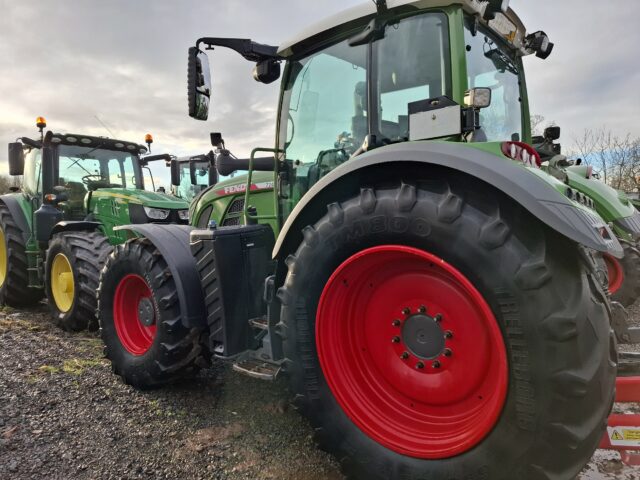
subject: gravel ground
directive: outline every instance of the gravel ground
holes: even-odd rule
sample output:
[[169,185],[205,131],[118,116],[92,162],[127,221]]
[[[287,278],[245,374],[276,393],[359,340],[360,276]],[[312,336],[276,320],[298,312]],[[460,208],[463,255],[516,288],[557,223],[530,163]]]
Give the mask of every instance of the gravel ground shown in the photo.
[[[50,324],[45,306],[19,312],[6,309],[0,312],[0,479],[156,479],[219,479],[342,480],[334,460],[314,447],[310,426],[290,407],[284,382],[266,383],[241,376],[224,367],[202,373],[197,379],[152,392],[139,392],[121,383],[111,372],[109,365],[103,358],[100,339],[90,333],[72,334],[63,332]],[[640,471],[623,466],[616,452],[598,452],[578,480],[640,480]],[[639,303],[631,309],[636,318],[640,319]]]

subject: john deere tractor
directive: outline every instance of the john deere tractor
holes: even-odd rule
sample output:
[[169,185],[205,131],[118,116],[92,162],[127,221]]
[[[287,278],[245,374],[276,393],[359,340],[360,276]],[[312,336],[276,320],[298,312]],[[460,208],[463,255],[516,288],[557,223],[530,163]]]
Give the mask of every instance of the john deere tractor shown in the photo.
[[[541,158],[532,146],[522,57],[531,53],[545,59],[553,48],[544,32],[529,33],[505,0],[400,0],[369,2],[328,19],[278,47],[243,39],[201,38],[189,52],[189,114],[206,120],[212,93],[206,49],[227,47],[255,63],[254,78],[268,84],[282,77],[275,146],[255,150],[249,159],[237,159],[221,148],[215,163],[247,171],[240,225],[199,227],[130,225],[135,238],[115,248],[100,276],[99,315],[107,355],[116,373],[138,388],[150,388],[190,375],[211,361],[231,361],[234,369],[257,378],[272,379],[282,373],[288,375],[297,407],[312,422],[319,445],[335,454],[349,478],[373,480],[406,479],[569,479],[577,475],[597,447],[613,402],[617,360],[608,296],[595,276],[594,251],[621,257],[623,251],[612,230],[591,207],[567,195],[566,185],[539,169]],[[249,192],[258,171],[271,173],[273,209],[258,207]]]
[[0,302],[15,307],[36,303],[46,294],[54,317],[62,328],[74,330],[95,326],[96,294],[100,270],[114,245],[131,238],[131,231],[117,231],[118,226],[134,223],[188,224],[188,202],[171,196],[144,191],[141,154],[147,152],[145,147],[134,143],[101,137],[71,134],[42,133],[47,123],[39,117],[40,139],[22,138],[9,145],[9,174],[23,177],[20,191],[0,196]]
[[578,200],[590,202],[601,217],[610,225],[624,249],[624,257],[620,260],[610,255],[602,256],[607,267],[609,289],[613,299],[625,306],[632,305],[640,296],[640,252],[638,244],[640,237],[640,214],[626,194],[607,185],[594,175],[592,166],[582,164],[581,160],[570,160],[562,154],[560,143],[553,143],[560,138],[560,127],[554,126],[546,129],[543,137],[535,137],[534,143],[544,162],[543,169],[561,180]]

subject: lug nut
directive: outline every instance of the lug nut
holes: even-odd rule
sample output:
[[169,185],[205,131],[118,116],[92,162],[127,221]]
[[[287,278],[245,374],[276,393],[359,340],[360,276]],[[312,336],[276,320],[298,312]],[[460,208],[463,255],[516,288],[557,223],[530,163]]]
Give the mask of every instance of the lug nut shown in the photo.
[[400,357],[402,360],[406,360],[410,357],[409,356],[408,352],[403,352]]
[[442,314],[439,313],[435,315],[434,320],[437,322],[441,322],[442,320]]
[[438,360],[434,360],[436,361],[433,361],[432,366],[435,369],[437,369],[441,367],[441,365],[439,361]]
[[451,357],[452,355],[452,350],[448,348],[446,348],[443,353],[445,357]]
[[424,367],[424,363],[422,362],[418,362],[416,365],[416,369],[423,369]]
[[421,312],[423,315],[426,311],[426,307],[423,305],[421,305],[418,310],[420,314]]
[[392,325],[395,327],[399,327],[401,325],[401,321],[399,319],[395,319],[394,321],[393,319]]
[[400,338],[399,336],[396,336],[392,338],[392,342],[395,343],[399,343],[401,339]]
[[450,339],[453,338],[453,332],[449,330],[445,332],[445,337],[446,339]]
[[409,307],[406,307],[402,309],[402,314],[406,316],[410,315],[411,311]]

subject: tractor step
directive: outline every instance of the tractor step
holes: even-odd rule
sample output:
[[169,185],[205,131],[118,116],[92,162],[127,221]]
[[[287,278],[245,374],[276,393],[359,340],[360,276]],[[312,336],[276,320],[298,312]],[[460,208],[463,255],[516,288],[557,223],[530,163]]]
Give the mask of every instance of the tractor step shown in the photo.
[[261,316],[263,317],[254,318],[249,320],[249,325],[253,328],[259,329],[262,330],[268,330],[268,320],[266,316]]
[[234,371],[244,374],[250,377],[262,380],[273,381],[276,379],[281,371],[281,366],[274,364],[265,362],[255,358],[244,358],[246,359],[239,360],[233,363],[232,367]]

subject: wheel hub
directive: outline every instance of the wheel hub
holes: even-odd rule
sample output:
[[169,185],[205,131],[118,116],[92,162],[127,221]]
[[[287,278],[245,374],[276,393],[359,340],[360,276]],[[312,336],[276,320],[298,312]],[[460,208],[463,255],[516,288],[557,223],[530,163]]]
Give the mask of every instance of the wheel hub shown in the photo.
[[418,358],[428,360],[435,359],[443,353],[445,348],[445,336],[443,331],[439,324],[434,318],[424,314],[418,313],[408,317],[402,327],[402,340],[409,352]]
[[144,326],[149,327],[155,323],[155,316],[153,304],[150,298],[144,297],[139,300],[138,306],[138,316],[139,320]]

